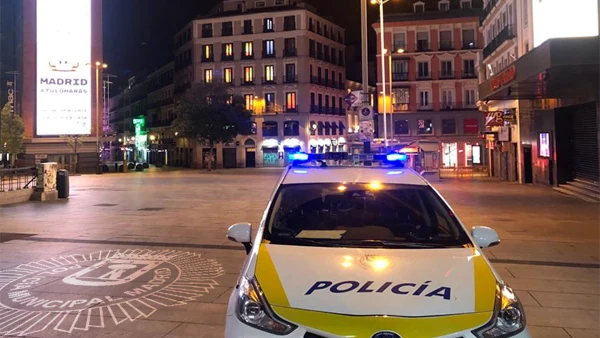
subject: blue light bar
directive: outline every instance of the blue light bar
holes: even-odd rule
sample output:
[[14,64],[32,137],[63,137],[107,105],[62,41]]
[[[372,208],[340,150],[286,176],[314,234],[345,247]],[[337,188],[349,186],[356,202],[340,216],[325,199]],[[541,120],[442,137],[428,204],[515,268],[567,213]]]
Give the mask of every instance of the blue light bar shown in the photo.
[[386,160],[390,162],[400,161],[404,161],[407,159],[407,155],[402,153],[391,153],[386,155]]
[[309,155],[310,154],[298,152],[300,153],[293,153],[289,155],[289,160],[292,161],[308,161],[309,159]]

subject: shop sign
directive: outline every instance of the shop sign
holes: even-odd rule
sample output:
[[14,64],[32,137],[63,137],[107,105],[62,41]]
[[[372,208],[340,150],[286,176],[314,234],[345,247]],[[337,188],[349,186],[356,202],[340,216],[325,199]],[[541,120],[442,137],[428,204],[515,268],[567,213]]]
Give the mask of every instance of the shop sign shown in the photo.
[[8,81],[6,82],[7,90],[7,102],[9,103],[10,107],[10,111],[13,115],[14,113],[14,96],[13,81]]
[[510,140],[510,128],[507,126],[503,126],[499,128],[499,132],[498,137],[499,141],[504,142],[509,142]]
[[485,126],[487,127],[491,127],[504,126],[504,112],[502,111],[489,111],[491,112],[486,112]]
[[360,110],[359,117],[360,121],[373,121],[374,110],[372,106],[368,105],[364,105],[364,106],[360,108]]
[[479,131],[479,123],[478,119],[465,119],[464,122],[464,133],[467,134],[477,134]]
[[491,87],[492,91],[498,89],[514,80],[516,76],[516,67],[513,65],[507,69],[502,72],[498,75],[490,80]]

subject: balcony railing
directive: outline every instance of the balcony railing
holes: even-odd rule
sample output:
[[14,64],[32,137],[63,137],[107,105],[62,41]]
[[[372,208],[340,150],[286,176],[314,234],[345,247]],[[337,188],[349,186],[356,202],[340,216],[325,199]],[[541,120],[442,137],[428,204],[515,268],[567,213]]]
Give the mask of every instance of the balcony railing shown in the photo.
[[231,28],[224,28],[226,29],[222,29],[222,34],[220,35],[225,36],[232,36],[233,34],[233,29]]
[[392,106],[395,112],[396,111],[408,111],[409,109],[409,103],[407,102],[405,103],[393,103]]
[[454,110],[474,109],[478,109],[475,103],[466,102],[448,101],[443,101],[443,99],[441,103],[440,101],[440,105],[439,109],[443,111]]
[[253,34],[253,30],[251,26],[249,26],[251,27],[245,26],[244,25],[242,34]]
[[285,107],[285,112],[288,113],[296,113],[298,112],[298,108],[296,107]]
[[508,25],[485,47],[483,51],[483,55],[484,59],[490,55],[497,49],[506,41],[515,37],[514,25]]
[[224,84],[225,82],[225,85],[231,86],[235,86],[235,80],[236,79],[232,78],[231,77],[230,82],[223,81]]
[[284,76],[284,83],[296,83],[298,82],[298,78],[297,75],[289,75],[289,74]]
[[433,110],[433,108],[431,103],[430,101],[427,105],[423,105],[419,104],[417,108],[418,111],[429,111]]
[[201,62],[207,63],[208,62],[214,62],[214,56],[210,55],[212,56],[207,57],[203,55],[201,59]]
[[275,32],[274,27],[272,26],[270,27],[266,25],[263,25],[263,31],[264,33]]
[[393,52],[396,52],[401,49],[405,51],[407,50],[406,45],[405,43],[398,43],[393,45]]
[[224,52],[221,56],[221,61],[233,61],[234,59],[234,55],[226,55]]
[[441,71],[439,74],[439,78],[442,79],[453,79],[457,76],[455,76],[455,72],[452,70],[444,70],[446,71]]
[[476,42],[474,41],[463,41],[462,45],[462,49],[467,49],[465,50],[473,49],[477,49],[478,47]]
[[201,36],[203,37],[201,38],[208,38],[213,37],[213,31],[211,30],[202,30]]
[[424,40],[418,40],[417,43],[416,50],[417,52],[421,52],[430,51],[430,45],[428,41]]
[[322,60],[323,60],[324,56],[323,52],[319,50],[318,52],[317,50],[317,59]]
[[462,76],[462,78],[468,79],[473,78],[478,78],[478,76],[475,71],[463,71]]
[[310,80],[310,83],[313,84],[321,84],[322,80],[318,77],[316,76],[312,76]]
[[291,23],[284,23],[284,31],[291,31],[296,30],[296,26],[295,22]]
[[309,49],[309,57],[314,58],[316,57],[316,50],[314,49]]
[[297,49],[295,48],[285,48],[283,52],[283,57],[296,57],[297,55]]
[[408,72],[395,72],[397,73],[392,73],[392,81],[407,81],[408,79]]
[[439,45],[439,49],[440,51],[444,51],[453,50],[454,49],[453,42],[454,41],[440,41]]
[[495,6],[500,0],[490,0],[487,5],[484,9],[484,15],[483,20],[485,20]]
[[432,78],[431,73],[417,73],[417,80],[431,80]]
[[254,59],[254,54],[250,54],[242,53],[241,55],[241,59],[244,60]]
[[276,77],[274,76],[270,78],[267,78],[263,77],[262,80],[262,84],[265,85],[272,84],[276,84]]
[[262,57],[263,58],[274,58],[276,57],[276,53],[273,51],[271,52],[273,53],[271,53],[264,51],[263,50]]
[[241,79],[240,83],[241,81],[241,86],[253,86],[254,84],[254,79]]

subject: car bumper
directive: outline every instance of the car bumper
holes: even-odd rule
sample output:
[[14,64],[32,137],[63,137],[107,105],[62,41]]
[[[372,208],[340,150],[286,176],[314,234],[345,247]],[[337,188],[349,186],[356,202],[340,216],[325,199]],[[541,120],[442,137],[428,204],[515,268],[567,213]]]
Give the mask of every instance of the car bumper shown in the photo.
[[[307,331],[307,328],[299,327],[289,334],[284,336],[272,334],[256,329],[245,324],[239,320],[237,316],[233,315],[227,315],[226,324],[225,338],[266,338],[264,337],[308,338],[304,336],[309,332],[313,334],[309,338],[340,338],[340,337],[322,332],[315,331],[313,330]],[[478,338],[468,331],[467,330],[466,332],[462,332],[437,338]],[[527,329],[526,330],[510,338],[532,338]],[[427,337],[425,334],[421,337]],[[362,337],[356,337],[359,338],[364,338]],[[371,338],[369,337],[363,337],[366,338]]]

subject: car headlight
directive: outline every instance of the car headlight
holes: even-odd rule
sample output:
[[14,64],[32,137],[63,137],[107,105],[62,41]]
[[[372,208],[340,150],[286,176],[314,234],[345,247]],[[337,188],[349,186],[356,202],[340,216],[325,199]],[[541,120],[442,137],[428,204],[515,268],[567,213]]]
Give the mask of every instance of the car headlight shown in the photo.
[[500,338],[511,337],[523,331],[526,325],[525,314],[518,298],[510,287],[504,284],[500,284],[498,287],[494,315],[491,321],[483,327],[473,332],[478,338]]
[[275,314],[271,310],[263,293],[256,279],[249,280],[245,278],[242,278],[238,291],[237,315],[239,319],[248,325],[267,332],[278,335],[287,335],[297,327],[284,321]]

